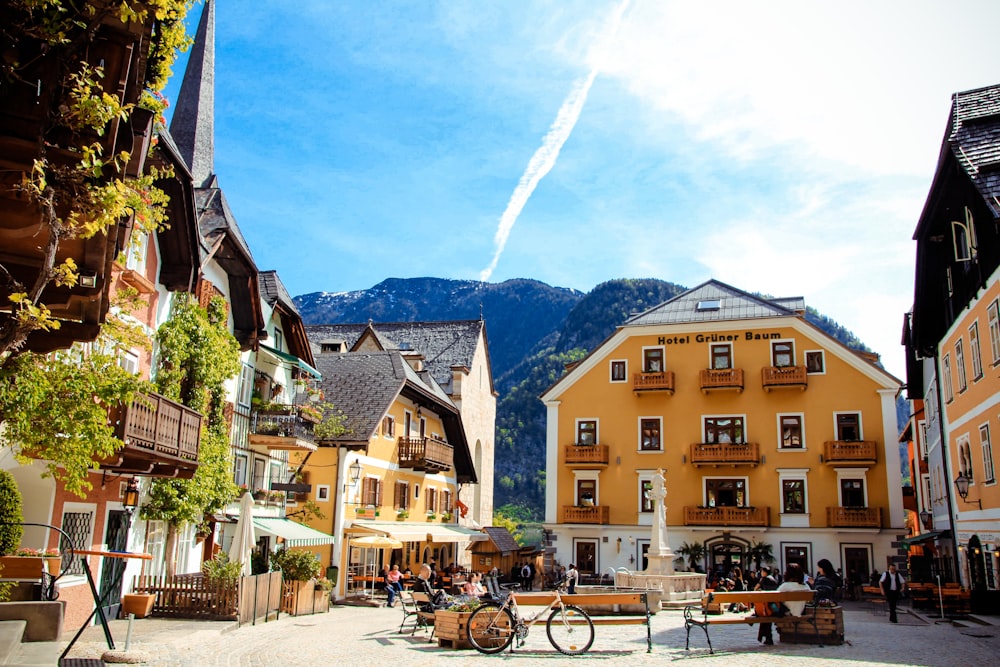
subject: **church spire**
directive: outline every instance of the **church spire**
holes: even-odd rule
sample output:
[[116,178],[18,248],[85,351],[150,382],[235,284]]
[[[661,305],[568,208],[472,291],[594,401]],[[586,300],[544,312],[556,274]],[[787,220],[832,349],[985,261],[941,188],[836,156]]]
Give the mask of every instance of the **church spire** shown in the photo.
[[214,92],[215,52],[214,45],[215,21],[214,0],[205,0],[205,4],[186,68],[170,127],[170,132],[176,143],[184,160],[190,168],[196,188],[205,187],[214,175]]

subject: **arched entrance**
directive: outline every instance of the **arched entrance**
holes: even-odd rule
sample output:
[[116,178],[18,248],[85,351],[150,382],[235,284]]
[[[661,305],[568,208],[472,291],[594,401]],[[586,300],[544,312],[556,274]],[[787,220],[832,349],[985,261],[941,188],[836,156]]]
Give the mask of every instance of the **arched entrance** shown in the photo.
[[987,590],[985,554],[982,548],[981,542],[977,535],[973,535],[968,542],[967,553],[970,581],[970,588],[973,590]]
[[706,556],[708,560],[708,567],[706,571],[710,574],[715,573],[727,576],[735,565],[746,571],[746,564],[750,545],[748,541],[741,538],[734,537],[727,533],[723,534],[705,541]]

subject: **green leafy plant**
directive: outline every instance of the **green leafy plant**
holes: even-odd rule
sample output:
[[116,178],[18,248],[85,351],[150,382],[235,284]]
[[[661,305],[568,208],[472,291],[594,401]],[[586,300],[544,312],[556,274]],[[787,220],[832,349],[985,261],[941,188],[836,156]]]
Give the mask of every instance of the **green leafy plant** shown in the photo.
[[242,563],[230,561],[228,553],[219,551],[212,560],[206,561],[202,564],[202,571],[208,581],[214,584],[230,587],[234,587],[238,582],[242,571]]
[[319,558],[313,553],[305,550],[287,549],[281,549],[271,556],[271,571],[281,570],[284,581],[306,581],[319,577],[321,573],[321,566]]
[[22,494],[12,474],[8,470],[0,469],[0,555],[6,555],[15,553],[19,547],[23,532],[23,504]]
[[325,577],[319,577],[315,583],[315,587],[317,590],[321,590],[329,592],[333,589],[333,582]]
[[690,571],[696,571],[697,567],[704,559],[706,552],[704,545],[700,542],[695,542],[691,543],[683,542],[681,546],[676,552],[681,556],[687,558]]
[[400,519],[405,519],[409,518],[409,511],[406,509],[399,509],[401,510],[397,510],[397,518]]

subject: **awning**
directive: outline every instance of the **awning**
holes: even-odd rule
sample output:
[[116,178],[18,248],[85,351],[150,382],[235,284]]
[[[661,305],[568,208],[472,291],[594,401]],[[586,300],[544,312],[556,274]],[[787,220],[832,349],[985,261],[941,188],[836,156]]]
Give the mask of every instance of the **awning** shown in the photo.
[[335,538],[331,535],[319,531],[285,518],[259,517],[254,516],[253,521],[255,529],[284,539],[286,546],[291,547],[328,545],[335,543]]
[[317,379],[321,379],[321,373],[304,361],[296,356],[266,345],[260,344],[260,349],[278,360],[290,363],[305,371]]
[[355,533],[375,533],[387,535],[402,542],[468,542],[484,541],[489,538],[485,533],[475,530],[455,525],[431,524],[422,525],[418,523],[402,522],[383,522],[357,521],[352,523],[349,530]]
[[931,540],[951,538],[950,530],[940,530],[938,531],[930,531],[914,536],[900,540],[901,546],[906,547]]

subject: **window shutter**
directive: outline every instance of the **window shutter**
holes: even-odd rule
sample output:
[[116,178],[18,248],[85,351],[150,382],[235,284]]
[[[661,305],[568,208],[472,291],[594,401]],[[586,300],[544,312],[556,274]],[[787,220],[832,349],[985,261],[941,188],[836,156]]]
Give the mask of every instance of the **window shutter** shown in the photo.
[[375,499],[374,504],[377,508],[382,505],[383,489],[383,482],[379,478],[374,480],[375,492]]

